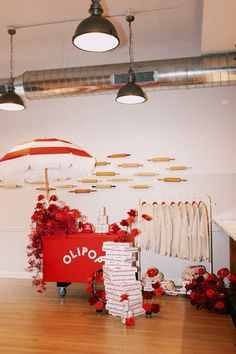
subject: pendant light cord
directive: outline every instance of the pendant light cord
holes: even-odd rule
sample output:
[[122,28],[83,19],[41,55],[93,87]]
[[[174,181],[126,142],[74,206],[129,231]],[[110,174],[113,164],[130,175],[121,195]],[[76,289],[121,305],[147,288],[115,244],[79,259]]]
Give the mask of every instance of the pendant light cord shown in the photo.
[[129,21],[129,69],[130,73],[132,70],[133,72],[132,65],[134,61],[133,46],[133,39],[132,32],[131,21],[127,20]]
[[129,24],[129,67],[128,76],[129,74],[128,81],[130,83],[134,83],[135,81],[135,76],[132,65],[133,65],[134,60],[133,47],[133,38],[132,31],[131,22],[133,22],[135,18],[133,15],[128,15],[127,14],[126,19]]
[[10,28],[8,31],[8,33],[10,36],[10,76],[9,85],[9,89],[14,89],[14,69],[13,52],[13,36],[16,32],[14,28]]

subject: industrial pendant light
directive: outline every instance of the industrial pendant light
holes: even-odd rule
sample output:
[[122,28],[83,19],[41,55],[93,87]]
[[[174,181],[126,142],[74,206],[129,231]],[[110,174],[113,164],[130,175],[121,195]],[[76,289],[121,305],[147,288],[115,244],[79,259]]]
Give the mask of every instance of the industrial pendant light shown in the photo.
[[135,74],[132,67],[133,61],[133,50],[132,35],[131,24],[134,20],[134,16],[133,15],[129,15],[125,18],[129,24],[129,65],[128,76],[128,80],[127,84],[120,88],[117,95],[116,100],[118,103],[131,104],[135,104],[144,102],[146,99],[145,95],[141,87],[140,87],[134,82],[136,81]]
[[13,36],[17,32],[12,28],[8,30],[8,34],[10,35],[10,42],[11,46],[10,57],[10,77],[8,85],[7,92],[1,95],[0,98],[0,109],[11,111],[16,111],[23,110],[25,107],[23,100],[20,96],[15,93],[14,80],[13,71],[14,73],[13,66]]
[[78,26],[72,39],[73,44],[80,49],[87,51],[96,52],[105,52],[115,48],[119,45],[119,40],[116,29],[111,22],[102,16],[103,10],[100,4],[100,0],[91,0],[92,3],[89,10],[90,16],[82,21]]

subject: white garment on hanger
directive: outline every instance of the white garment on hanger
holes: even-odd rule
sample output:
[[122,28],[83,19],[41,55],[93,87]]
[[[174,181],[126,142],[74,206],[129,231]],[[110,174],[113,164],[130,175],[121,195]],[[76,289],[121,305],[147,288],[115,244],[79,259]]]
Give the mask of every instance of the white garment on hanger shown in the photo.
[[155,234],[155,251],[156,253],[160,253],[161,243],[161,235],[164,234],[165,231],[164,226],[165,228],[164,221],[164,214],[162,208],[162,206],[157,204],[153,204],[153,218]]
[[188,224],[188,240],[189,250],[188,259],[192,261],[193,259],[194,261],[193,253],[192,248],[193,250],[192,241],[192,232],[193,226],[194,214],[193,205],[186,201],[185,206],[187,216]]
[[185,259],[188,259],[189,255],[189,231],[188,218],[186,209],[185,204],[184,205],[181,201],[178,205],[180,211],[181,219],[181,229],[180,233],[179,252],[178,257]]
[[201,241],[201,250],[199,250],[199,253],[201,253],[202,259],[203,260],[208,260],[210,259],[209,244],[209,237],[208,220],[208,216],[207,209],[206,205],[202,202],[200,202],[199,205],[199,216],[200,220],[199,229],[199,234]]
[[172,241],[171,252],[171,256],[176,257],[178,257],[180,248],[180,243],[181,223],[181,217],[180,210],[177,204],[173,203],[169,206],[170,210],[172,225]]
[[192,241],[192,260],[196,261],[200,261],[202,260],[199,254],[199,249],[201,249],[201,240],[199,236],[199,228],[200,224],[199,213],[199,208],[197,203],[195,202],[192,203],[194,213],[192,229],[191,233]]
[[172,234],[172,227],[171,216],[169,206],[164,203],[161,205],[161,209],[163,213],[163,215],[164,227],[161,227],[161,234],[160,251],[160,255],[166,255],[170,256],[171,255],[171,251],[172,239],[173,239]]

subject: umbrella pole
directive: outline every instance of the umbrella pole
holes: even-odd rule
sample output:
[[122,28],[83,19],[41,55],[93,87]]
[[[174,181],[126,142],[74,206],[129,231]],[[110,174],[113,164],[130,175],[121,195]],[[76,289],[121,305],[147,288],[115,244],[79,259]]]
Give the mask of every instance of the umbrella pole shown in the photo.
[[49,169],[45,168],[45,189],[46,199],[48,202],[49,198],[49,187],[48,174],[48,170]]

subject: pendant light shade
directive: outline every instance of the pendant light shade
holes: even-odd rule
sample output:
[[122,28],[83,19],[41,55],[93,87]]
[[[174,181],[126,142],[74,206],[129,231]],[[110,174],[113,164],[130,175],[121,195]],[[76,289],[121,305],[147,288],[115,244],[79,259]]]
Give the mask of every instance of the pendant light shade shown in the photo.
[[10,60],[10,80],[9,80],[7,92],[5,93],[0,96],[0,109],[10,111],[17,111],[24,110],[25,108],[24,102],[22,98],[17,94],[15,92],[14,82],[13,71],[13,41],[12,36],[16,33],[15,29],[12,28],[8,30],[8,34],[10,35],[11,42],[10,40],[11,45]]
[[85,51],[98,52],[105,52],[111,50],[115,48],[119,45],[119,40],[116,29],[111,22],[102,16],[103,10],[100,4],[100,0],[93,0],[89,10],[90,16],[81,22],[78,26],[72,39],[73,44],[80,49]]
[[128,80],[127,84],[121,87],[117,95],[116,100],[118,103],[131,104],[135,104],[142,103],[146,101],[146,97],[145,94],[140,86],[139,86],[134,82],[136,81],[135,74],[132,68],[133,60],[133,54],[132,37],[131,24],[134,20],[134,16],[133,15],[129,15],[125,18],[129,24],[129,63]]
[[23,99],[18,95],[15,93],[14,88],[12,89],[8,89],[8,91],[0,96],[0,109],[10,111],[17,111],[24,110],[25,106],[24,105]]
[[144,102],[146,100],[145,95],[143,91],[140,86],[138,86],[135,82],[135,76],[133,72],[130,72],[129,75],[128,83],[119,89],[116,99],[117,103],[132,104],[136,104]]

